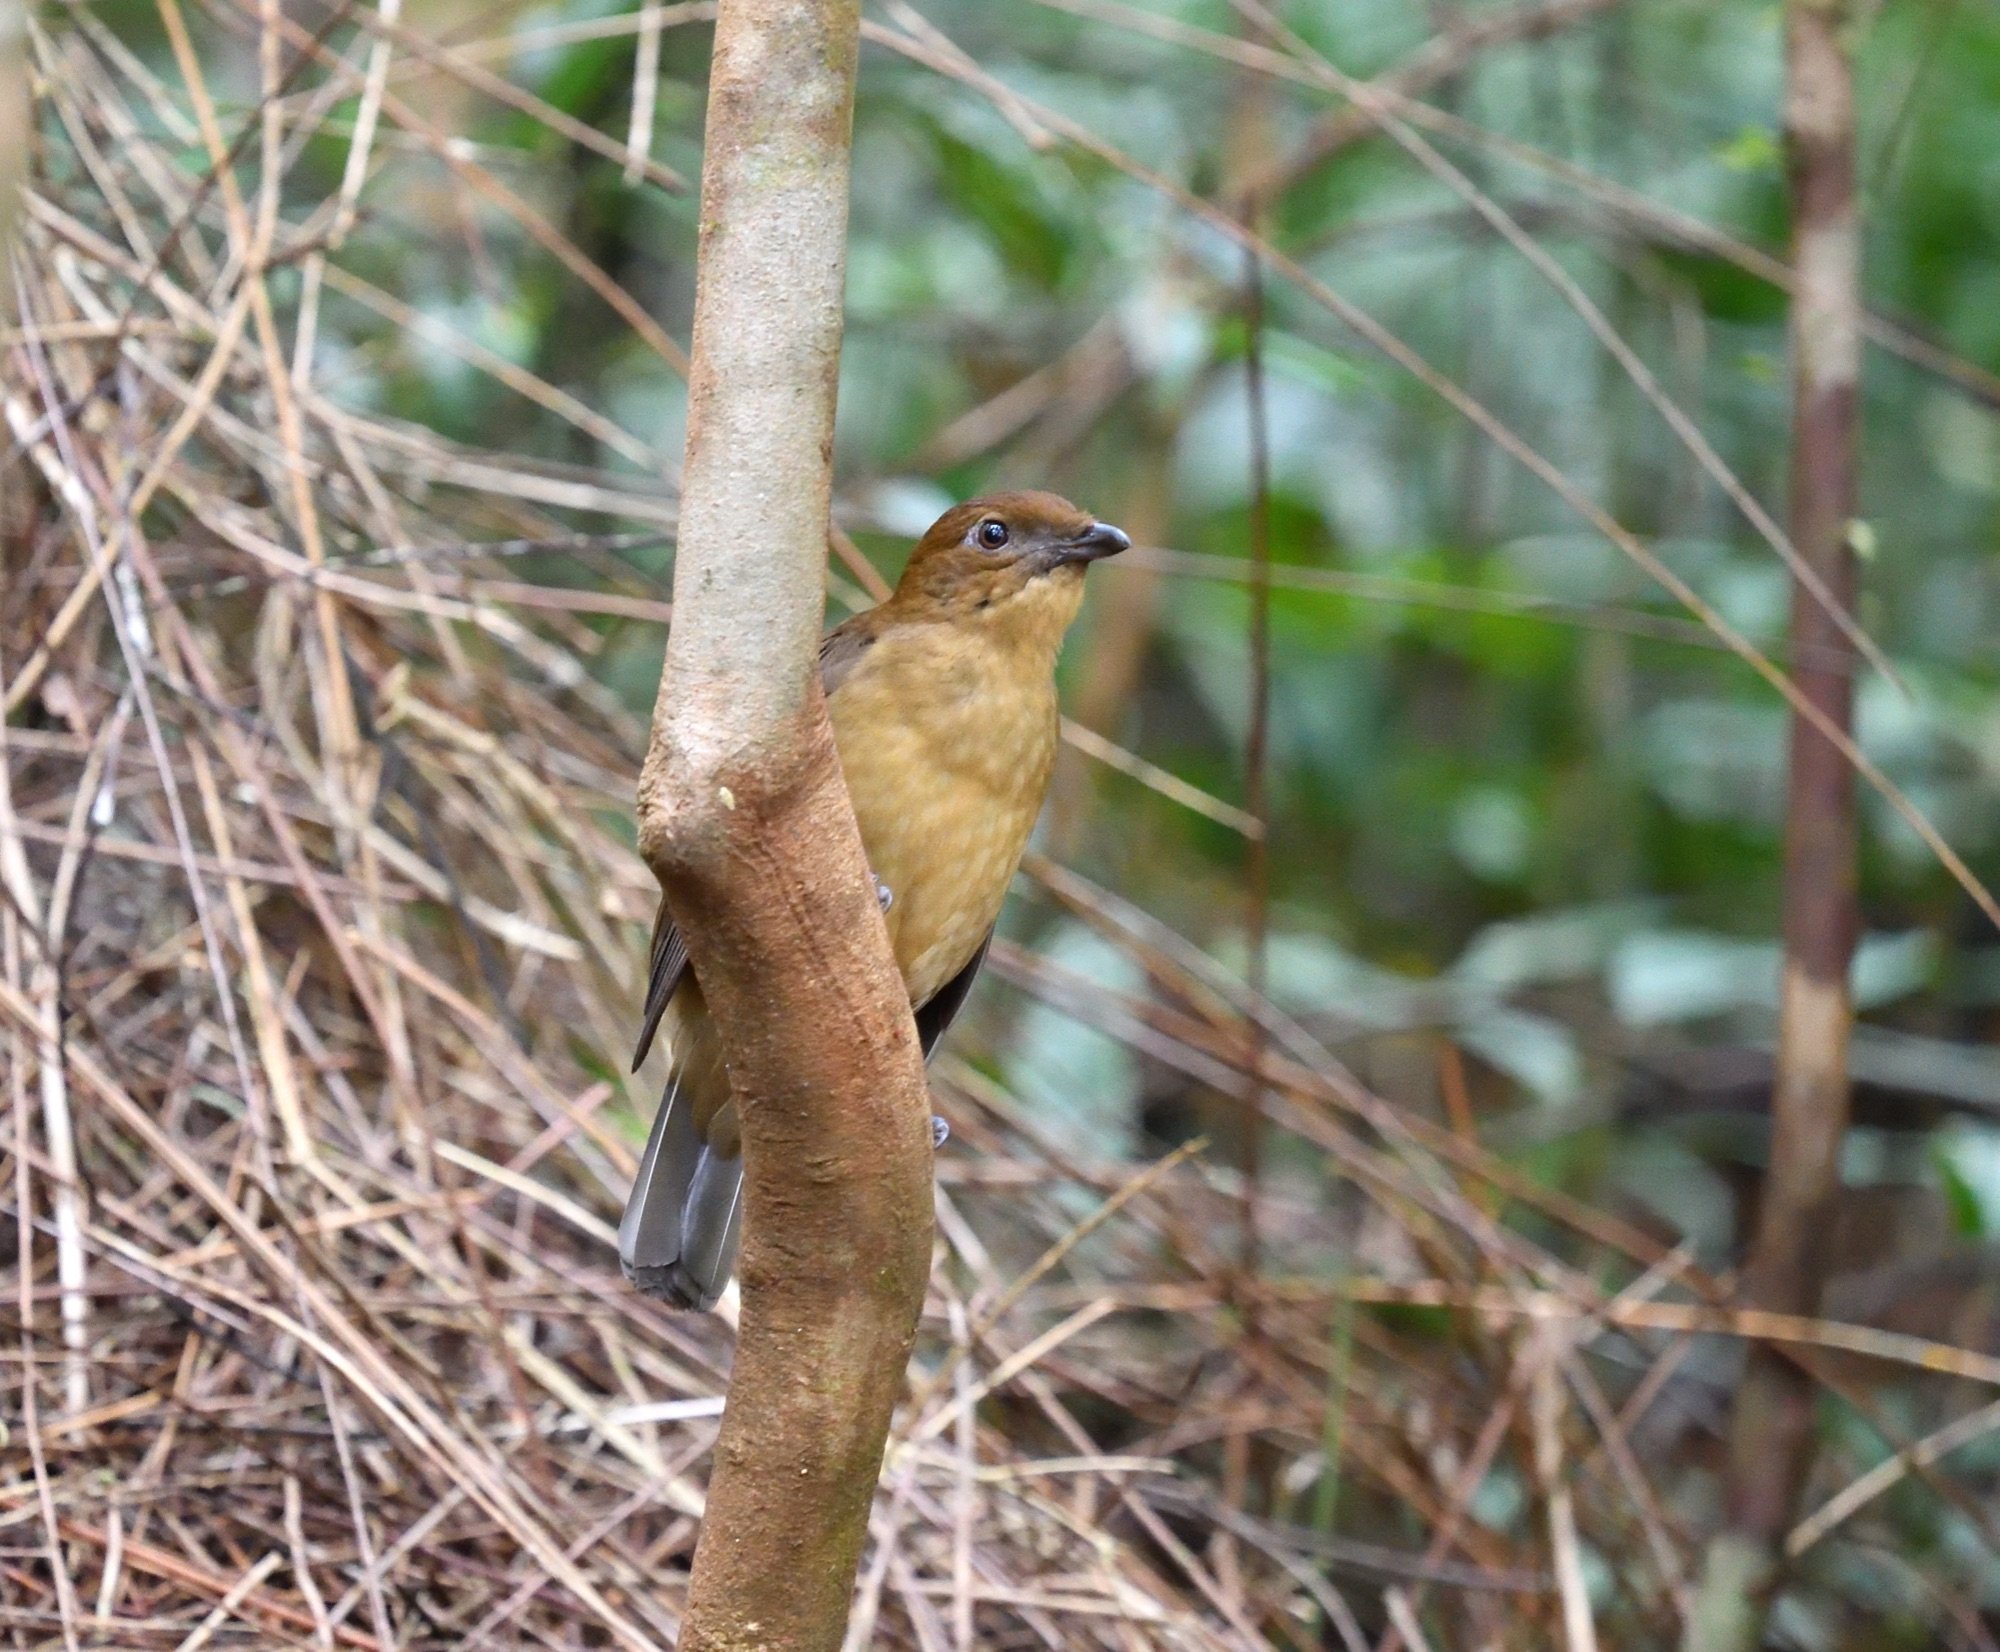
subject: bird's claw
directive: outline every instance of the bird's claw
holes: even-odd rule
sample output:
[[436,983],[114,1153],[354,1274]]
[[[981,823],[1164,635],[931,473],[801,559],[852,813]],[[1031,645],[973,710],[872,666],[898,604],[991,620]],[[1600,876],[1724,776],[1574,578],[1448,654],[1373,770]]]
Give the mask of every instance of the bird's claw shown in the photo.
[[950,1135],[950,1126],[942,1116],[933,1115],[930,1121],[933,1151],[943,1148]]
[[871,872],[871,879],[880,910],[886,914],[892,906],[894,898],[893,891],[878,877]]

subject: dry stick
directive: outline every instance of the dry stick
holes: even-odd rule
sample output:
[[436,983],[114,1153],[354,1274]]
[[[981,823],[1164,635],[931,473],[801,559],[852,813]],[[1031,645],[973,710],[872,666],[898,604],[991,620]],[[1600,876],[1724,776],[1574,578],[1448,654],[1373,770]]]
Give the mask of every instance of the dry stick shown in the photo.
[[1888,1491],[1913,1470],[1927,1467],[1966,1445],[2000,1429],[2000,1401],[1995,1401],[1959,1418],[1891,1456],[1843,1488],[1787,1534],[1784,1551],[1788,1559],[1795,1559],[1867,1504]]
[[0,325],[12,324],[14,307],[15,282],[11,258],[20,189],[26,180],[30,110],[27,58],[28,8],[25,0],[0,0]]
[[[1425,1568],[1436,1567],[1447,1559],[1469,1517],[1472,1501],[1488,1474],[1519,1408],[1518,1381],[1523,1373],[1517,1366],[1480,1428],[1446,1493],[1447,1501],[1421,1559]],[[1399,1652],[1406,1643],[1414,1649],[1418,1643],[1410,1640],[1403,1625],[1393,1620],[1377,1643],[1377,1652]],[[1420,1601],[1429,1584],[1420,1578],[1412,1587]]]
[[1150,1538],[1172,1559],[1234,1632],[1235,1640],[1227,1643],[1233,1652],[1255,1652],[1267,1644],[1207,1571],[1140,1494],[1130,1489],[1122,1492],[1122,1505],[1130,1511]]
[[[1588,1365],[1571,1350],[1564,1351],[1564,1373],[1598,1435],[1598,1442],[1638,1519],[1665,1596],[1680,1623],[1685,1623],[1691,1604],[1680,1558],[1670,1537],[1664,1512],[1627,1438],[1627,1432]],[[1580,1481],[1596,1456],[1596,1447],[1585,1453],[1575,1472]]]
[[1332,1284],[1267,1282],[1268,1290],[1317,1304],[1345,1299],[1362,1303],[1446,1307],[1483,1314],[1530,1318],[1586,1318],[1625,1328],[1736,1337],[1806,1349],[1852,1354],[1918,1372],[1953,1377],[2000,1389],[2000,1357],[1909,1334],[1849,1323],[1759,1309],[1634,1300],[1593,1301],[1542,1290],[1522,1290],[1431,1280],[1396,1281],[1356,1276]]
[[[1261,259],[1254,248],[1245,251],[1246,377],[1250,472],[1250,714],[1246,741],[1244,810],[1259,826],[1247,839],[1246,984],[1256,1001],[1267,997],[1270,869],[1269,858],[1268,758],[1271,692],[1270,594],[1271,590],[1270,454],[1263,365],[1264,287]],[[1255,1016],[1244,1017],[1249,1087],[1245,1095],[1240,1162],[1243,1178],[1239,1265],[1252,1283],[1258,1273],[1260,1244],[1258,1202],[1262,1150],[1264,1030]],[[1255,198],[1244,211],[1245,223],[1255,231]]]
[[[1608,1314],[1597,1318],[1595,1329],[1535,1321],[1517,1341],[1518,1350],[1505,1390],[1505,1403],[1484,1426],[1461,1472],[1447,1523],[1440,1528],[1429,1552],[1442,1555],[1448,1531],[1462,1522],[1505,1428],[1507,1415],[1521,1400],[1525,1391],[1535,1475],[1542,1492],[1549,1531],[1549,1543],[1570,1652],[1595,1652],[1595,1631],[1581,1570],[1571,1474],[1562,1467],[1560,1366],[1579,1362],[1575,1355],[1610,1322]],[[1650,1296],[1672,1271],[1664,1266],[1649,1270],[1614,1299],[1611,1308]],[[1385,1652],[1394,1652],[1401,1633],[1393,1628],[1384,1637]],[[1497,1290],[1517,1292],[1524,1288],[1517,1281]]]
[[[166,434],[149,445],[151,463],[131,494],[121,518],[136,521],[208,412],[228,368],[250,311],[247,285],[239,290],[216,335],[213,349],[180,415]],[[122,534],[106,558],[93,561],[72,587],[16,679],[7,688],[3,706],[9,713],[26,701],[95,597],[99,583],[122,548]]]
[[636,186],[644,176],[653,147],[662,29],[662,9],[658,0],[643,0],[635,56],[631,115],[626,143],[627,157],[622,179],[628,187]]
[[[1383,355],[1439,397],[1538,480],[1674,598],[1786,701],[1796,714],[1833,745],[1858,775],[1911,829],[1994,927],[2000,930],[2000,903],[1909,796],[1761,650],[1739,631],[1649,547],[1593,499],[1557,465],[1486,406],[1367,312],[1326,285],[1292,258],[1250,234],[1223,209],[1205,201],[1070,118],[1032,101],[1026,105],[1035,118],[1071,143],[1159,193],[1239,246],[1258,250],[1266,263]],[[864,36],[987,92],[992,78],[981,71],[960,71],[916,41],[864,23]]]
[[1393,1628],[1408,1644],[1413,1652],[1431,1652],[1429,1643],[1423,1632],[1407,1593],[1399,1588],[1391,1588],[1384,1593],[1384,1605]]
[[[1054,403],[1078,385],[1129,373],[1130,359],[1116,311],[1098,319],[1071,347],[956,417],[926,441],[910,459],[911,470],[927,474],[949,470],[1001,446],[1027,429]],[[1141,533],[1134,536],[1142,544],[1147,536]]]
[[[1244,252],[1245,377],[1249,478],[1250,599],[1248,621],[1248,723],[1244,762],[1244,810],[1258,825],[1246,837],[1245,942],[1247,986],[1256,1000],[1267,996],[1270,883],[1267,802],[1271,675],[1270,618],[1270,453],[1264,374],[1264,282],[1261,258],[1253,246]],[[1255,1015],[1245,1015],[1241,1023],[1247,1079],[1236,1099],[1239,1172],[1237,1265],[1243,1289],[1244,1356],[1253,1370],[1264,1358],[1260,1299],[1255,1286],[1260,1272],[1262,1166],[1266,1105],[1264,1070],[1267,1036]],[[1234,1428],[1225,1442],[1223,1496],[1226,1507],[1252,1513],[1251,1434]],[[1213,1552],[1217,1571],[1233,1601],[1241,1600],[1241,1564],[1236,1537],[1226,1530],[1216,1535]],[[1263,125],[1256,82],[1238,108],[1236,120],[1254,134]],[[1256,234],[1260,203],[1254,195],[1244,198],[1241,211],[1245,227]],[[1256,1493],[1257,1502],[1268,1503],[1267,1485]]]
[[[241,286],[229,320],[215,335],[219,341],[203,380],[184,417],[156,454],[151,479],[155,483],[199,418],[198,410],[207,404],[247,314],[248,284]],[[11,712],[36,685],[54,650],[90,602],[101,569],[94,565],[71,590],[64,604],[10,689],[5,706]],[[149,272],[140,284],[149,286],[162,267],[164,251],[150,252]],[[192,216],[192,207],[166,243],[171,248]],[[143,487],[133,514],[138,514],[153,490],[150,484]],[[116,333],[121,337],[132,318],[130,308]],[[249,261],[260,262],[264,252],[260,251]],[[8,307],[0,302],[0,312]]]
[[[18,832],[11,786],[12,758],[4,722],[0,720],[0,888],[10,909],[9,920],[27,932],[32,954],[28,985],[39,1010],[34,1051],[49,1167],[51,1209],[56,1231],[61,1331],[64,1348],[64,1401],[71,1415],[84,1412],[90,1404],[89,1364],[90,1312],[82,1237],[83,1209],[72,1110],[62,1062],[61,961],[62,933],[52,904],[46,911],[37,893]],[[28,1250],[20,1253],[25,1278]],[[72,837],[80,823],[72,816]],[[32,1384],[32,1373],[24,1369],[24,1378]]]
[[[676,5],[653,2],[650,19],[645,8],[637,12],[551,24],[535,28],[517,28],[513,17],[499,17],[506,26],[500,34],[456,39],[450,53],[456,60],[475,61],[491,58],[519,59],[571,45],[641,34],[650,27],[660,29],[713,22],[716,10],[714,0],[684,0]],[[431,65],[407,61],[398,67],[394,79],[423,78],[438,71]]]
[[[283,1520],[293,1581],[313,1620],[315,1640],[320,1647],[330,1650],[334,1644],[334,1631],[327,1614],[325,1600],[317,1585],[303,1528],[303,1492],[297,1476],[287,1472],[283,1484]],[[100,1611],[100,1618],[110,1614]]]
[[[360,190],[366,179],[390,65],[391,42],[378,32],[370,48],[365,79],[331,226],[327,235],[327,250],[339,250],[354,225]],[[327,267],[327,251],[315,249],[305,263],[296,322],[291,370],[302,394],[311,380],[319,314],[320,287]],[[401,0],[380,0],[382,20],[393,25],[401,10]]]
[[[331,785],[326,764],[321,765],[322,782],[338,838],[350,833],[356,836],[364,895],[357,907],[359,927],[365,936],[382,936],[395,928],[400,912],[385,901],[381,867],[370,828],[378,779],[370,775],[359,722],[361,704],[346,677],[346,643],[341,611],[325,591],[313,592],[331,686],[332,716],[325,718],[335,761]],[[264,377],[276,406],[305,551],[316,572],[326,561],[316,495],[308,472],[300,389],[292,383],[274,325],[266,322],[269,305],[261,269],[253,269]],[[283,169],[280,140],[283,114],[278,66],[280,0],[259,0],[258,19],[262,63],[261,107],[265,137],[259,216],[260,245],[268,247],[277,221]],[[399,982],[386,970],[379,981],[388,1033],[386,1053],[398,1091],[406,1104],[415,1092],[415,1065]],[[351,0],[343,0],[333,15],[346,14]],[[410,1107],[411,1117],[422,1117],[421,1108]]]
[[[192,193],[182,190],[159,158],[152,155],[154,174],[151,181],[163,200],[170,198],[182,204],[158,248],[138,243],[145,256],[143,271],[134,285],[164,297],[171,289],[160,277],[170,255],[180,249],[206,282],[216,273],[197,236],[191,235],[198,212],[219,179],[213,170]],[[136,57],[94,19],[72,12],[81,31],[91,38],[93,45],[152,91],[154,108],[164,126],[191,148],[200,134]],[[137,324],[136,295],[126,303],[113,335],[123,342]],[[124,137],[140,157],[149,155],[137,129],[128,119]],[[252,131],[247,127],[229,153],[228,164],[232,165],[248,143]],[[306,56],[296,57],[284,85],[306,67]],[[330,14],[321,37],[335,27],[344,13],[338,9]]]
[[977,1411],[978,1397],[967,1355],[971,1348],[964,1300],[954,1292],[948,1303],[954,1346],[958,1353],[954,1440],[956,1455],[953,1518],[952,1572],[954,1652],[973,1652],[974,1610],[972,1594],[972,1554],[975,1513],[974,1476],[977,1459]]
[[[225,876],[225,893],[235,925],[257,1048],[280,1124],[288,1157],[297,1162],[313,1156],[316,1150],[301,1099],[302,1092],[279,1016],[275,1012],[275,995],[261,937],[242,878]],[[235,859],[227,817],[205,748],[198,742],[188,742],[186,749],[212,842],[223,862]]]
[[1574,1494],[1563,1462],[1560,1367],[1565,1356],[1564,1340],[1567,1328],[1545,1322],[1533,1328],[1527,1341],[1527,1358],[1533,1363],[1529,1399],[1534,1441],[1534,1463],[1544,1499],[1555,1572],[1560,1593],[1568,1652],[1597,1652],[1597,1639],[1584,1577],[1575,1517]]
[[[1612,606],[1533,592],[1496,590],[1339,569],[1281,565],[1269,571],[1273,587],[1347,597],[1378,604],[1426,606],[1604,631],[1715,651],[1727,651],[1708,630],[1696,623],[1644,608]],[[1186,551],[1140,543],[1104,570],[1126,580],[1139,571],[1181,578],[1247,584],[1252,577],[1240,557]],[[1854,664],[1851,652],[1825,662],[1845,670]],[[1790,658],[1789,649],[1773,648],[1774,658]]]
[[[1828,1258],[1824,1237],[1840,1188],[1840,1155],[1851,1102],[1847,1060],[1852,1024],[1849,972],[1858,928],[1856,799],[1852,773],[1821,725],[1846,734],[1853,724],[1851,678],[1801,663],[1797,676],[1802,703],[1792,724],[1783,885],[1784,957],[1770,1152],[1743,1284],[1748,1304],[1771,1312],[1811,1315],[1818,1311]],[[1858,580],[1850,533],[1858,493],[1861,233],[1855,178],[1855,115],[1850,0],[1787,0],[1785,114],[1798,286],[1792,317],[1793,397],[1791,480],[1794,539],[1826,582],[1850,605]],[[1735,1401],[1722,1528],[1710,1545],[1686,1645],[1693,1652],[1745,1652],[1760,1641],[1784,1532],[1792,1521],[1812,1455],[1815,1387],[1793,1365],[1753,1348]],[[1822,610],[1795,589],[1791,630],[1800,641],[1832,642]]]
[[[22,1030],[18,1025],[8,1030],[10,1105],[14,1126],[12,1147],[15,1164],[17,1311],[20,1328],[21,1390],[19,1399],[21,1428],[27,1440],[35,1489],[67,1652],[77,1652],[75,1590],[61,1542],[60,1528],[42,1444],[34,1322],[32,1190]],[[10,904],[0,905],[0,969],[11,986],[20,979],[23,959],[20,935],[23,919]],[[28,1028],[40,1040],[39,1017]]]
[[928,1278],[932,1228],[931,1111],[907,995],[891,956],[827,723],[816,670],[831,499],[830,451],[839,346],[859,0],[724,0],[717,17],[701,195],[699,260],[673,624],[639,794],[640,844],[688,938],[740,1100],[745,1166],[741,1331],[680,1643],[683,1652],[768,1646],[831,1652],[840,1646],[893,1405],[901,1387]]
[[842,1652],[868,1652],[873,1645],[883,1587],[900,1542],[917,1465],[913,1462],[896,1475],[887,1507],[872,1519],[875,1548],[868,1570],[861,1580],[857,1601],[844,1640]]
[[[370,978],[362,972],[346,926],[338,920],[319,874],[306,857],[292,823],[279,806],[269,775],[256,763],[240,730],[226,714],[214,718],[215,742],[241,786],[250,788],[301,895],[316,917],[370,1023],[380,1034],[384,1018]],[[150,596],[166,622],[195,695],[211,709],[225,704],[210,663],[195,645],[183,616],[171,604],[141,540],[135,539],[132,547]],[[183,831],[177,837],[198,914],[206,909],[202,883],[193,870],[192,851]],[[224,998],[225,1027],[234,1025],[233,998]],[[175,792],[170,783],[165,794],[174,806]],[[163,778],[171,781],[171,771],[163,770]],[[142,711],[151,703],[142,697]]]
[[1059,721],[1062,740],[1080,753],[1130,777],[1174,803],[1230,829],[1254,843],[1262,839],[1264,822],[1252,811],[1226,803],[1175,774],[1152,763],[1074,719],[1065,716]]
[[231,1617],[238,1615],[247,1597],[254,1595],[266,1577],[284,1563],[283,1551],[273,1549],[266,1553],[253,1567],[234,1583],[194,1630],[178,1644],[175,1652],[198,1652]]
[[[1049,1328],[995,1366],[984,1378],[961,1388],[955,1399],[909,1432],[906,1443],[921,1444],[937,1436],[968,1413],[976,1412],[976,1407],[988,1394],[998,1391],[1029,1370],[1057,1348],[1119,1308],[1116,1298],[1101,1295]],[[955,1374],[962,1374],[962,1362],[971,1344],[955,1347],[950,1365]]]
[[403,329],[458,357],[649,472],[661,468],[659,455],[616,423],[540,377],[469,338],[429,312],[411,306],[363,278],[330,264],[324,266],[321,281]]

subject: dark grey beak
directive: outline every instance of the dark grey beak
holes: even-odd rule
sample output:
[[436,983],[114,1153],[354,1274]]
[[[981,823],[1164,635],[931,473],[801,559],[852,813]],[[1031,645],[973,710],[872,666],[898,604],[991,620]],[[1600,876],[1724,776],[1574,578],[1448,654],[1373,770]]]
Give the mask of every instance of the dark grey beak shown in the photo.
[[1117,554],[1130,548],[1131,541],[1128,535],[1118,528],[1103,522],[1093,522],[1086,532],[1058,547],[1055,559],[1057,563],[1087,563]]

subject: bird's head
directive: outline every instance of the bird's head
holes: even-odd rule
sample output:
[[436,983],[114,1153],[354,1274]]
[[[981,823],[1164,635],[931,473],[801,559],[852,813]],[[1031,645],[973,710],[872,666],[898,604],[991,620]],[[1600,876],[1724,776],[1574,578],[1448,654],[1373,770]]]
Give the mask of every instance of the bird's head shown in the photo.
[[1128,535],[1049,492],[1022,491],[997,494],[958,505],[942,515],[917,543],[896,593],[901,601],[921,603],[951,616],[1037,633],[1053,628],[1057,641],[1080,605],[1083,573],[1089,563],[1128,549]]

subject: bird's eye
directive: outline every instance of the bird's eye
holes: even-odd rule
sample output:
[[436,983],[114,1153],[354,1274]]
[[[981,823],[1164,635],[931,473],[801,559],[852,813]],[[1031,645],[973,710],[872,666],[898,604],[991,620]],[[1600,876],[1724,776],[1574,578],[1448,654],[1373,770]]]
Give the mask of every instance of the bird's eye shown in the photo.
[[977,531],[978,544],[989,550],[997,550],[1005,546],[1009,541],[1010,535],[1007,526],[997,519],[989,519],[981,523]]

